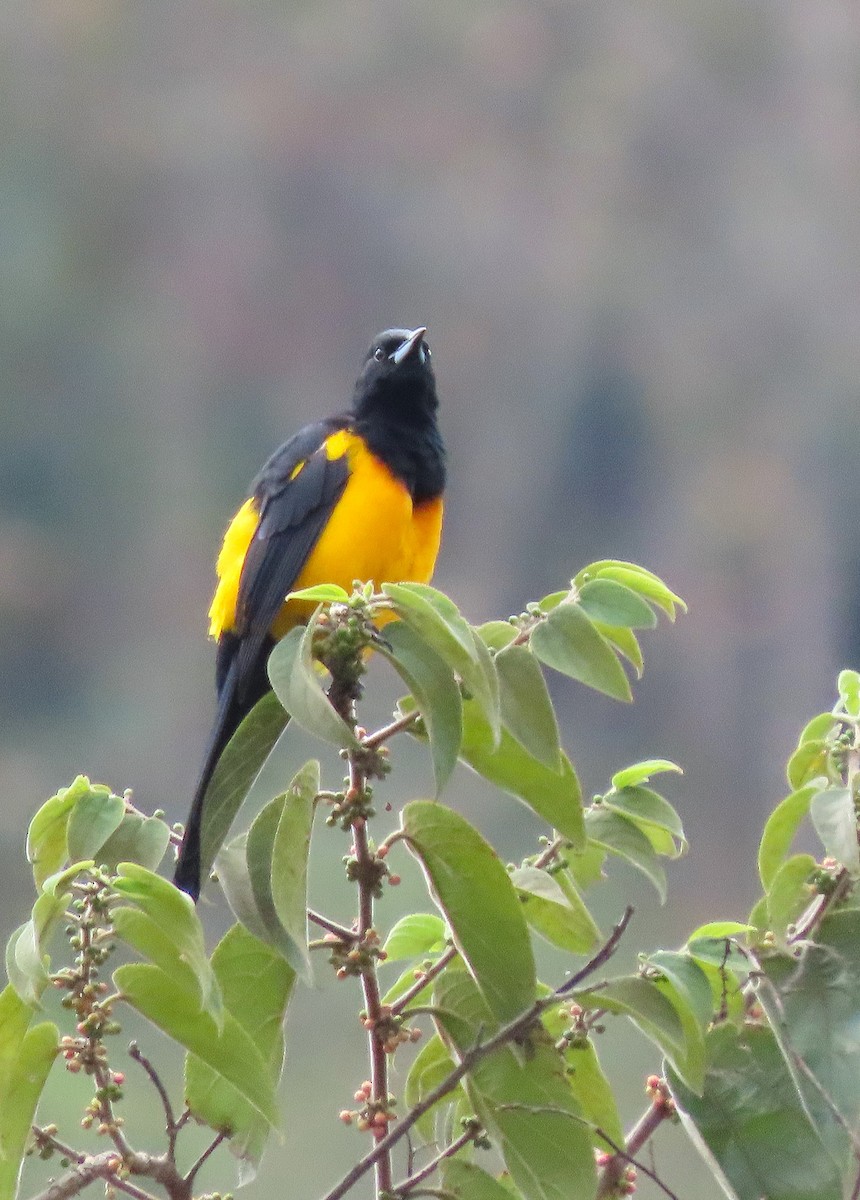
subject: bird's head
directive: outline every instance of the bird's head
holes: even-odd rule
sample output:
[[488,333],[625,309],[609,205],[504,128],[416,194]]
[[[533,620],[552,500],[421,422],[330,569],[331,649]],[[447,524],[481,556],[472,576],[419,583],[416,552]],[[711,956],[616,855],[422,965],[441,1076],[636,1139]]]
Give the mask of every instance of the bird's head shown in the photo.
[[424,339],[426,328],[420,327],[413,330],[401,329],[388,329],[375,337],[368,351],[355,387],[354,410],[359,417],[377,414],[408,419],[411,414],[432,413],[437,407],[436,388],[429,347]]

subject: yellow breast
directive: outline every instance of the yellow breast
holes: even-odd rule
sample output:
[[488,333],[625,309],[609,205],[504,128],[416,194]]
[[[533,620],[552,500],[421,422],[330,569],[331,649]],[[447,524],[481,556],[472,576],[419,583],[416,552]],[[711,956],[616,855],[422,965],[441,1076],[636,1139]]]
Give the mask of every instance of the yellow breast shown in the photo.
[[[429,582],[435,565],[441,536],[443,509],[441,497],[414,507],[409,493],[383,463],[370,453],[362,441],[350,431],[341,431],[326,439],[325,450],[330,460],[346,456],[349,469],[348,482],[321,535],[290,590],[297,590],[321,583],[335,583],[349,591],[355,579],[363,582],[406,581]],[[245,555],[257,525],[258,513],[254,500],[248,500],[237,513],[227,531],[217,565],[219,581],[210,611],[210,632],[215,638],[234,627],[237,597]],[[314,604],[293,601],[283,606],[270,630],[277,639],[313,612]]]

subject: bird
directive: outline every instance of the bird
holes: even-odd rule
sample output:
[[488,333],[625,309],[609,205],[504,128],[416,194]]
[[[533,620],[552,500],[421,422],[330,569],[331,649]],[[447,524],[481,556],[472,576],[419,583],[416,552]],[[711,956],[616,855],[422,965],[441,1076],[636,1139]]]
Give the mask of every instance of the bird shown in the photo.
[[287,593],[330,582],[351,591],[354,582],[430,582],[441,541],[447,458],[437,421],[438,399],[431,355],[424,326],[413,329],[390,328],[374,337],[357,378],[349,410],[305,426],[275,450],[252,483],[250,493],[228,525],[217,561],[217,584],[209,613],[209,633],[217,641],[215,675],[217,708],[176,863],[174,883],[196,901],[201,889],[201,832],[207,789],[221,754],[244,717],[270,689],[266,664],[272,648],[292,627],[307,620],[315,605],[307,601],[286,600]]

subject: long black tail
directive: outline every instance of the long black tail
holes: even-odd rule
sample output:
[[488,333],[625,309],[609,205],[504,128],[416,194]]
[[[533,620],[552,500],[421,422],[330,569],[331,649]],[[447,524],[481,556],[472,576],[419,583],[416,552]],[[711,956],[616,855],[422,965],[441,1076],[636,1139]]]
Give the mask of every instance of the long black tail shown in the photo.
[[250,706],[240,704],[236,697],[235,664],[228,672],[219,691],[217,714],[210,736],[191,806],[174,874],[174,883],[196,901],[201,889],[201,837],[204,802],[211,779],[222,753]]

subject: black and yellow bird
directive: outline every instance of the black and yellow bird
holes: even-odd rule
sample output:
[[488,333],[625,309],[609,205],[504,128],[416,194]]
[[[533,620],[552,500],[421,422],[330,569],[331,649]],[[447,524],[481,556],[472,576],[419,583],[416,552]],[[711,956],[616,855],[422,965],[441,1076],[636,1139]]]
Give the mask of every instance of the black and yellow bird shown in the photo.
[[276,641],[310,615],[312,603],[285,600],[287,593],[325,582],[351,589],[353,581],[430,581],[438,551],[442,527],[445,454],[436,419],[438,403],[430,352],[423,329],[390,329],[376,336],[366,356],[349,411],[304,427],[273,454],[252,484],[252,492],[228,526],[217,564],[218,583],[210,611],[210,634],[217,640],[216,683],[218,706],[175,870],[175,883],[196,899],[201,887],[200,837],[205,794],[222,751],[245,715],[268,690],[267,659]]

